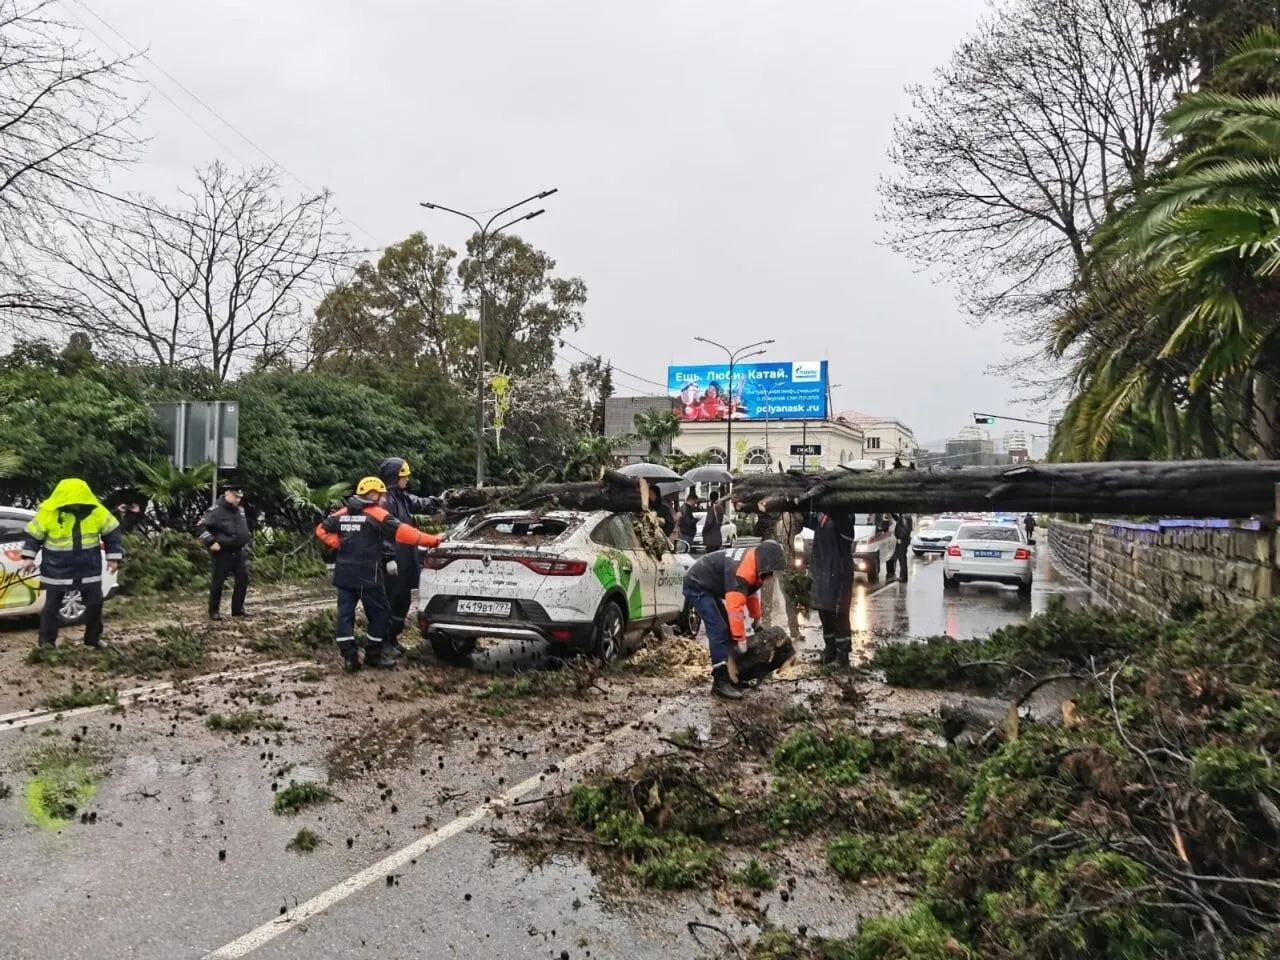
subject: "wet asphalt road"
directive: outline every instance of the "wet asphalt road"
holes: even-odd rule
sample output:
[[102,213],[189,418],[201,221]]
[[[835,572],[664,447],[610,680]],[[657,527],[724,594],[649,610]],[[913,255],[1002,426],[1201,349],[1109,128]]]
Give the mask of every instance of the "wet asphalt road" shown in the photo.
[[[558,856],[536,870],[492,842],[492,832],[513,829],[537,806],[517,809],[509,803],[565,789],[571,778],[601,764],[622,766],[637,755],[664,750],[657,737],[692,726],[715,738],[724,710],[692,676],[681,689],[642,688],[623,677],[567,708],[568,714],[526,725],[518,718],[474,721],[457,730],[438,716],[407,742],[393,767],[333,782],[339,802],[289,818],[271,814],[272,786],[292,778],[326,781],[334,733],[375,722],[389,696],[382,679],[327,677],[355,707],[336,709],[314,688],[286,675],[266,681],[291,729],[285,734],[215,735],[206,729],[199,710],[225,709],[227,691],[215,683],[121,715],[106,712],[0,734],[0,771],[14,792],[0,803],[0,955],[17,960],[63,958],[174,960],[240,957],[323,960],[353,957],[610,958],[673,960],[710,955],[685,930],[686,919],[718,920],[712,894],[629,903],[606,900],[590,872],[575,858]],[[858,585],[852,624],[863,651],[877,640],[945,634],[970,638],[1025,619],[1060,592],[1077,601],[1082,595],[1054,575],[1042,555],[1034,595],[1025,601],[1011,589],[974,585],[944,596],[939,562],[912,560],[910,584]],[[99,815],[94,826],[74,822],[55,832],[38,829],[26,814],[22,786],[23,759],[44,743],[76,736],[109,748],[111,770],[88,807]],[[770,919],[829,935],[851,933],[859,910],[882,910],[873,893],[857,888],[836,896],[825,886],[809,896],[770,901]],[[490,649],[476,666],[503,672],[542,660],[546,650],[528,647]],[[307,857],[285,851],[286,842],[303,826],[315,829],[324,842]],[[801,657],[815,657],[821,639],[808,629]],[[506,794],[500,817],[485,802]],[[799,891],[814,882],[799,864]]]

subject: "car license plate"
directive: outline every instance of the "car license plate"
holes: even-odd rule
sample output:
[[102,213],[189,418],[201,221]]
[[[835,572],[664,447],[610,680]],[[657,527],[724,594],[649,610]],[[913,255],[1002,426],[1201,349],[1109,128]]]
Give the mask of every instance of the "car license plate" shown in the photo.
[[980,558],[1001,558],[1004,554],[1000,551],[996,550],[974,550],[974,556]]
[[509,616],[511,611],[511,604],[507,602],[500,602],[476,600],[458,600],[456,606],[456,613],[489,616]]

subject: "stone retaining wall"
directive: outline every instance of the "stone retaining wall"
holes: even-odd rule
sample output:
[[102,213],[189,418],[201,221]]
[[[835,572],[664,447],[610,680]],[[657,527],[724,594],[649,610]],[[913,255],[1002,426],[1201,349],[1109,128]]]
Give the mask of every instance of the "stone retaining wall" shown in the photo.
[[1055,565],[1084,581],[1101,601],[1148,616],[1163,617],[1177,604],[1197,601],[1212,608],[1247,605],[1280,596],[1280,571],[1275,568],[1272,536],[1257,521],[1167,520],[1151,523],[1098,519],[1087,525],[1049,522],[1049,545]]

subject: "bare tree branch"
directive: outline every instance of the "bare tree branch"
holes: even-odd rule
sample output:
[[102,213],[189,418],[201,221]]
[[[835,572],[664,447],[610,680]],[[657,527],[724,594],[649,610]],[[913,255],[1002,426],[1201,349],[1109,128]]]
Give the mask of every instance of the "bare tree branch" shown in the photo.
[[1130,0],[1063,0],[1048,4],[1025,0],[1002,0],[929,85],[912,88],[913,110],[897,123],[891,155],[898,169],[881,183],[882,217],[889,225],[889,244],[956,283],[969,310],[978,318],[1011,317],[1031,326],[1023,342],[1042,336],[1044,320],[1061,310],[1077,278],[1088,269],[1090,234],[1121,198],[1145,185],[1157,149],[1159,116],[1181,89],[1179,78],[1153,78],[1145,44],[1153,15]]
[[137,198],[101,206],[102,216],[69,215],[57,239],[43,249],[61,267],[46,284],[56,296],[79,303],[77,315],[56,320],[61,326],[84,332],[107,354],[144,355],[160,365],[204,367],[225,380],[249,364],[267,366],[303,359],[308,342],[310,312],[331,267],[347,265],[347,239],[338,229],[328,193],[286,200],[271,167],[232,173],[218,161],[197,173],[197,187],[184,193],[185,205],[169,208]]
[[54,228],[61,207],[81,200],[116,165],[131,161],[139,144],[134,123],[141,103],[130,96],[132,57],[104,61],[85,47],[75,29],[52,16],[50,0],[0,0],[0,325],[32,317],[43,318],[65,316],[74,304],[34,285],[31,244]]

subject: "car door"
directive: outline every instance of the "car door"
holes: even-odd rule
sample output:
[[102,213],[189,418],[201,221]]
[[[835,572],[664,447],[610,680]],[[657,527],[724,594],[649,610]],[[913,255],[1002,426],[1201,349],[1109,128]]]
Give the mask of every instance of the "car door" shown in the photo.
[[628,519],[614,513],[599,523],[591,535],[591,540],[603,549],[594,562],[593,572],[606,592],[617,589],[626,597],[626,614],[629,624],[646,619],[646,609],[651,602],[645,600],[644,571],[637,567],[638,541]]
[[635,518],[628,514],[618,514],[614,516],[617,540],[631,564],[632,585],[629,589],[629,604],[628,617],[630,622],[651,623],[656,613],[656,595],[658,563],[643,547],[634,527]]
[[22,574],[20,568],[22,564],[21,547],[25,534],[26,520],[11,516],[0,516],[0,614],[7,613],[14,614],[34,612],[40,598],[39,581],[35,574],[28,576]]

